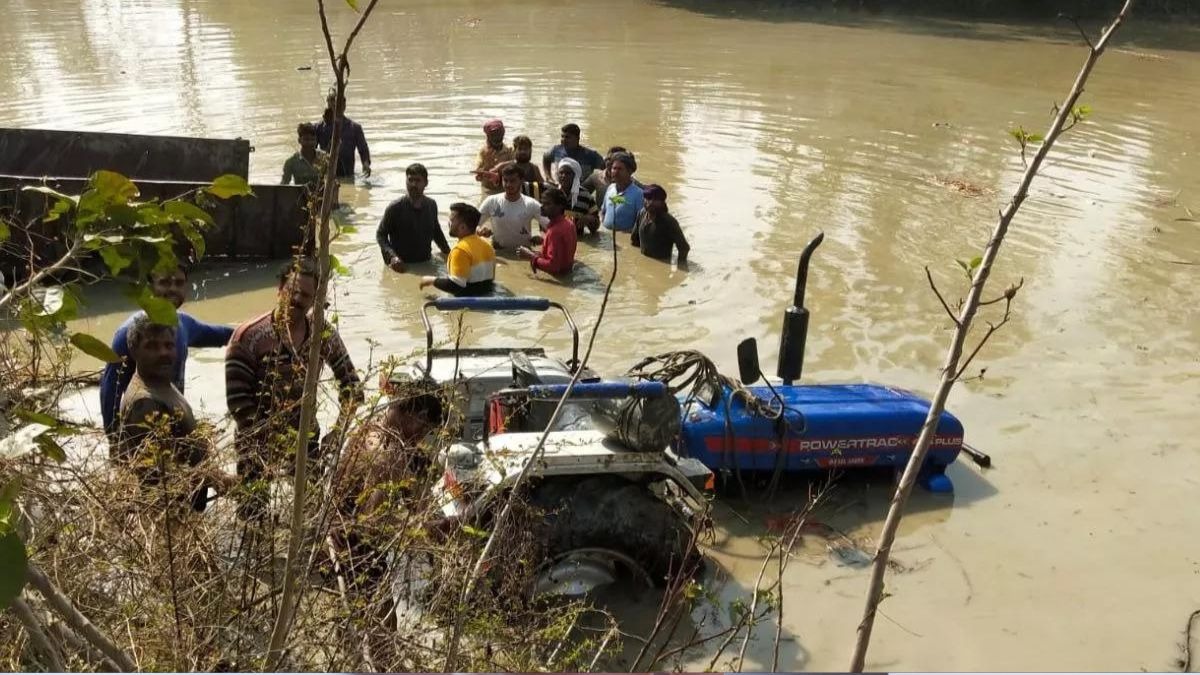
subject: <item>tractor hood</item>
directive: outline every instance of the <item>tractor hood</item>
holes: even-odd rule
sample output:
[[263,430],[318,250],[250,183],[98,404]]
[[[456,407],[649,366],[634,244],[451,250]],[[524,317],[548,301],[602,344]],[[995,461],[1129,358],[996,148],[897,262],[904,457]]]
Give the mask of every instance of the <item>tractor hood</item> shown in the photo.
[[[695,401],[685,411],[678,451],[681,456],[697,458],[711,469],[774,470],[783,454],[783,470],[823,469],[845,467],[886,466],[902,467],[907,461],[930,406],[928,401],[908,391],[874,384],[804,385],[775,387],[784,406],[784,424],[749,410],[741,397],[731,396],[728,388],[719,402],[711,408]],[[951,413],[943,412],[926,465],[943,468],[954,461],[962,447],[963,425]],[[779,405],[769,387],[747,388],[763,403],[762,409],[778,411]]]

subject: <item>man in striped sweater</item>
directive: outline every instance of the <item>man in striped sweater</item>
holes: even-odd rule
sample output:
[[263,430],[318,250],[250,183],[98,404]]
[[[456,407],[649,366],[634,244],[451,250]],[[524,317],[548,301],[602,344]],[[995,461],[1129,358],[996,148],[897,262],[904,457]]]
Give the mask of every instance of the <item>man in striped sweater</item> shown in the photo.
[[[238,456],[238,474],[244,483],[269,478],[281,468],[280,462],[295,445],[295,434],[299,425],[308,346],[313,338],[321,340],[321,355],[339,384],[340,420],[348,418],[363,399],[360,380],[344,344],[333,325],[326,324],[324,335],[313,335],[310,311],[313,306],[317,280],[317,268],[310,258],[289,263],[280,273],[276,308],[239,326],[231,338],[226,356],[226,394],[228,408],[236,423],[235,444]],[[309,458],[316,459],[319,454],[319,430],[315,424],[308,445]]]

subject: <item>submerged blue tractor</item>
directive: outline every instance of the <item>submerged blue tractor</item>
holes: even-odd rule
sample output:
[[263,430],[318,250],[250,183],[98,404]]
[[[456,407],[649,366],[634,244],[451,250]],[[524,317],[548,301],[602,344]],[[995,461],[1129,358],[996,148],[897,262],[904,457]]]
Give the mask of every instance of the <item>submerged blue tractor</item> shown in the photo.
[[[776,383],[769,382],[760,370],[756,339],[748,338],[737,347],[741,384],[728,382],[711,396],[689,396],[684,405],[681,432],[675,450],[681,457],[695,458],[714,471],[794,472],[874,467],[904,470],[930,407],[929,401],[909,391],[877,384],[797,384],[802,372],[809,317],[803,301],[811,256],[824,238],[822,232],[809,243],[801,254],[793,303],[785,312],[780,343]],[[918,479],[931,492],[948,493],[954,489],[944,470],[965,450],[980,464],[990,463],[986,456],[965,445],[963,424],[949,412],[942,412],[932,444]]]

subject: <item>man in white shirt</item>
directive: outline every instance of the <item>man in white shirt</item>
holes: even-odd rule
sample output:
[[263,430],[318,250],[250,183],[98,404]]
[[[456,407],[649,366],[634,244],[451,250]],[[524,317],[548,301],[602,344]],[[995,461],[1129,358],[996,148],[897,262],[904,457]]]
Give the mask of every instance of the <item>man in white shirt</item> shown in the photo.
[[501,171],[503,192],[489,196],[482,201],[479,208],[482,216],[478,233],[482,236],[492,236],[494,249],[515,251],[518,247],[540,242],[541,238],[531,233],[531,222],[535,220],[544,225],[547,221],[541,214],[541,205],[539,201],[521,193],[523,177],[520,168],[510,164]]

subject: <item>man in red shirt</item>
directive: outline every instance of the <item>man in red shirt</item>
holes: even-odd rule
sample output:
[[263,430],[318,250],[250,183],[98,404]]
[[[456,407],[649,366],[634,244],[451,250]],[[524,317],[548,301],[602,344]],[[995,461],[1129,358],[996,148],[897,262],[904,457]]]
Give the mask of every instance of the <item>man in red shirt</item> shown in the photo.
[[549,219],[549,223],[545,230],[543,246],[541,252],[523,246],[517,249],[521,257],[529,259],[534,272],[540,270],[553,275],[564,275],[572,272],[577,244],[577,233],[574,224],[564,215],[569,205],[569,198],[563,190],[556,188],[548,188],[541,193],[541,214]]

